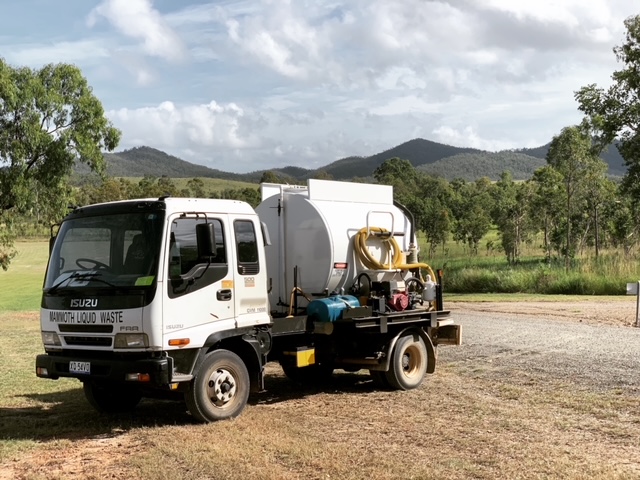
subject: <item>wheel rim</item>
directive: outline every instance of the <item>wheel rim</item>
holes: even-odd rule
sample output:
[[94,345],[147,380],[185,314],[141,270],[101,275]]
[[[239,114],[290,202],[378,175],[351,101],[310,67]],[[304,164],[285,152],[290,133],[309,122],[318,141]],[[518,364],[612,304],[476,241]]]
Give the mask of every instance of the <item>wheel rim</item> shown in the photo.
[[207,388],[207,394],[213,404],[219,407],[223,407],[232,401],[237,391],[237,383],[232,373],[224,369],[218,369],[212,373],[208,381]]
[[423,366],[423,362],[421,352],[417,345],[414,344],[407,347],[402,356],[402,368],[404,375],[410,378],[420,375]]

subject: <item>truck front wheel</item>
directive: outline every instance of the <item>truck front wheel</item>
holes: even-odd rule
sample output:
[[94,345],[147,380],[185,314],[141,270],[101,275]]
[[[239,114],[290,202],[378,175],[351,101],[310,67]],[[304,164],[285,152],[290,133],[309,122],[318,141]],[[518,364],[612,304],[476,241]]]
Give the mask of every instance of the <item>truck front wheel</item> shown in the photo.
[[408,332],[399,338],[394,348],[389,369],[385,375],[386,379],[391,387],[400,390],[408,390],[418,387],[422,382],[427,370],[428,360],[427,351],[423,338],[417,333]]
[[83,384],[84,395],[93,408],[100,412],[107,413],[120,413],[132,411],[137,406],[141,399],[141,395],[139,391],[132,387],[115,384],[114,385],[89,381],[85,381]]
[[190,387],[185,394],[185,400],[190,413],[198,420],[202,422],[211,422],[235,417],[241,413],[247,402],[250,389],[250,379],[246,366],[239,356],[228,350],[215,350],[207,355],[191,383]]

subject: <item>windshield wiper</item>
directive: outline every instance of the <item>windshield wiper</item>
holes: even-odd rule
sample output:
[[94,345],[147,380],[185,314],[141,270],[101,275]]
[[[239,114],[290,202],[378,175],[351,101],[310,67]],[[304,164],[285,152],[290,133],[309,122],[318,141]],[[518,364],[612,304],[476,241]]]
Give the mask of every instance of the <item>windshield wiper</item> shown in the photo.
[[44,289],[44,292],[49,294],[53,293],[59,289],[62,285],[72,280],[96,280],[101,282],[111,287],[115,287],[115,285],[103,279],[97,278],[101,276],[101,274],[97,272],[75,272],[70,275],[57,283],[48,289]]

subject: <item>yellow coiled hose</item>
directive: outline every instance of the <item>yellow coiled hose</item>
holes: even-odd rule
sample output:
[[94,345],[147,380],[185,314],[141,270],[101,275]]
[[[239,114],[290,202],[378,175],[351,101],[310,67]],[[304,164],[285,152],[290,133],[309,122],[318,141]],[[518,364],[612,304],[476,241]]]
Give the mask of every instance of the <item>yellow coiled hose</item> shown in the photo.
[[[404,270],[410,270],[418,268],[426,268],[434,281],[436,277],[430,265],[423,263],[411,263],[413,264],[400,263],[402,258],[402,252],[395,238],[386,229],[378,227],[363,227],[354,237],[354,247],[356,254],[363,265],[370,270],[391,270],[395,269]],[[382,234],[379,238],[382,242],[383,247],[386,248],[387,257],[391,254],[392,261],[388,264],[383,264],[374,258],[368,248],[366,242],[372,232]]]

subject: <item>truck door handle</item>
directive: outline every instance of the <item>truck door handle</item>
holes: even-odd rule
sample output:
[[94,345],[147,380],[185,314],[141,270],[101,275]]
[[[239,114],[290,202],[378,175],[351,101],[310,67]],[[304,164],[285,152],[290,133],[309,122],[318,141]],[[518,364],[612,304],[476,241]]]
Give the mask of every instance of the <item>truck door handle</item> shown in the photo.
[[218,290],[217,293],[217,299],[221,301],[227,301],[231,300],[232,296],[232,291],[229,289],[226,289],[222,290]]

